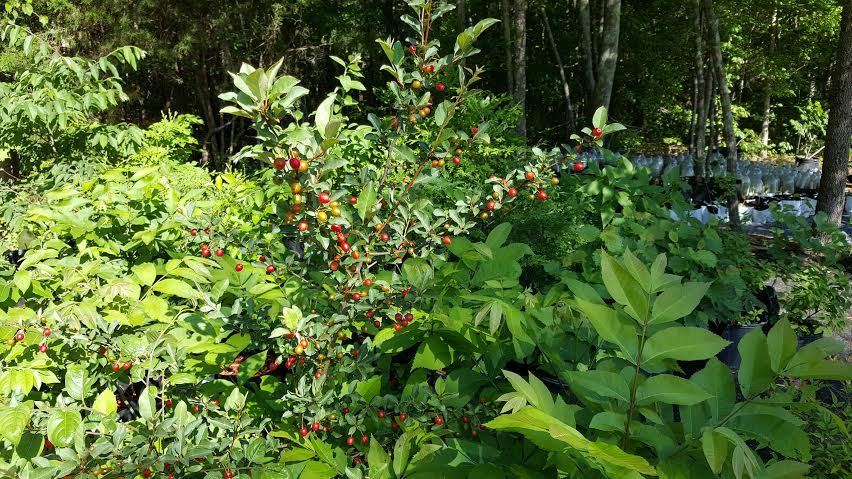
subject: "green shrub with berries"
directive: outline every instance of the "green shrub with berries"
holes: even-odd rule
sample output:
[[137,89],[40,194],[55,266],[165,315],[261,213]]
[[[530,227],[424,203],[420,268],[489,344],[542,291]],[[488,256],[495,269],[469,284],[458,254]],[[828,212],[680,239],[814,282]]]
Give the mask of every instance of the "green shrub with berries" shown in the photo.
[[[744,400],[738,402],[729,370],[713,360],[687,379],[677,361],[710,359],[727,343],[701,327],[696,310],[710,284],[668,274],[666,256],[657,256],[650,268],[629,249],[644,245],[643,260],[657,244],[630,239],[610,250],[624,257],[624,264],[598,249],[630,216],[625,196],[641,174],[625,166],[604,171],[574,161],[574,152],[520,148],[508,131],[502,101],[474,88],[482,72],[470,65],[475,42],[495,21],[486,19],[460,33],[450,50],[430,37],[431,25],[453,9],[444,3],[411,0],[409,41],[379,40],[390,81],[380,93],[386,108],[360,123],[361,57],[335,58],[342,70],[338,87],[324,96],[313,113],[301,109],[308,91],[279,68],[243,66],[232,74],[235,91],[222,94],[224,113],[249,120],[258,140],[233,156],[238,169],[213,176],[184,162],[195,144],[188,134],[195,119],[172,115],[142,133],[140,145],[121,162],[80,162],[56,170],[49,185],[13,187],[3,223],[14,228],[15,248],[0,271],[0,405],[0,475],[23,478],[180,478],[195,479],[559,477],[802,477],[809,451],[795,429],[795,393],[784,390],[786,378],[847,379],[849,369],[825,359],[837,349],[829,340],[798,350],[786,322],[748,339],[738,380]],[[565,244],[566,261],[530,289],[524,266],[541,261],[505,219],[531,216],[556,198],[567,203],[578,197],[586,199],[571,227],[576,239]],[[624,127],[608,123],[603,108],[577,139],[588,148],[601,148],[604,137]],[[756,454],[763,448],[791,460],[766,463]],[[560,182],[554,172],[561,169],[584,173]],[[600,215],[601,228],[583,223],[593,213]],[[790,442],[773,438],[777,431],[791,434]],[[650,221],[651,211],[638,210],[637,218]]]

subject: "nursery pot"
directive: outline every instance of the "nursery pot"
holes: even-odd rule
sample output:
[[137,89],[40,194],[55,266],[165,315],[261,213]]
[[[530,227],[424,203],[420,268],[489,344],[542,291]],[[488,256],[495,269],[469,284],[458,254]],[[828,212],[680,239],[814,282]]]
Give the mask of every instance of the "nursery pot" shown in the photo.
[[720,352],[717,356],[724,364],[733,369],[739,368],[741,360],[737,346],[742,338],[755,329],[764,327],[766,323],[755,323],[757,324],[735,325],[730,325],[723,330],[721,336],[725,339],[732,342],[727,347]]

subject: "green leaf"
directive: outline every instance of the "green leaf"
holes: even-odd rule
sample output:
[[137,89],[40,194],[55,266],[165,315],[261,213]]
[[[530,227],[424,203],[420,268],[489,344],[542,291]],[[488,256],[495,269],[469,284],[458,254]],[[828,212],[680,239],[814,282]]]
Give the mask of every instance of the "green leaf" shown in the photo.
[[424,368],[432,370],[441,370],[453,362],[453,354],[447,343],[438,336],[431,336],[421,343],[413,360],[412,369],[420,368]]
[[241,365],[237,373],[237,380],[240,385],[244,385],[249,380],[256,375],[265,364],[267,354],[265,350],[245,359]]
[[701,437],[702,447],[707,462],[714,474],[720,474],[728,456],[728,441],[725,437],[711,429],[706,429]]
[[88,394],[89,385],[88,382],[88,375],[85,368],[78,364],[73,364],[67,367],[65,378],[65,391],[70,397],[79,401],[83,401]]
[[496,250],[504,244],[508,237],[512,229],[512,225],[509,223],[502,223],[497,226],[489,233],[485,242],[487,246],[493,250]]
[[696,383],[712,396],[707,402],[712,416],[715,420],[720,420],[728,415],[733,409],[736,398],[736,388],[732,374],[729,368],[715,358],[711,358],[703,369],[697,372],[690,378],[692,382]]
[[703,328],[689,327],[671,327],[658,332],[652,336],[645,345],[642,355],[642,363],[667,359],[674,359],[680,361],[707,359],[714,356],[722,350],[729,342]]
[[82,425],[82,418],[78,410],[63,408],[53,410],[48,418],[47,425],[48,438],[56,447],[67,447],[73,444],[75,436]]
[[604,305],[592,303],[580,298],[576,298],[577,305],[587,318],[601,338],[618,346],[628,359],[635,363],[639,359],[637,358],[638,348],[638,337],[633,325],[622,320],[614,309]]
[[643,406],[659,402],[670,404],[683,405],[687,406],[696,404],[708,399],[711,397],[704,389],[686,379],[666,374],[660,374],[649,378],[639,385],[636,392],[636,401],[638,405]]
[[402,270],[402,279],[413,286],[418,290],[425,290],[433,280],[434,272],[430,264],[424,258],[409,258],[403,263]]
[[622,376],[616,373],[599,370],[589,370],[587,371],[577,371],[567,373],[573,391],[580,396],[583,397],[582,391],[591,391],[598,395],[608,398],[613,398],[628,403],[630,395],[630,386]]
[[154,263],[143,263],[133,266],[131,269],[136,276],[140,285],[152,285],[156,278],[156,269]]
[[117,412],[117,402],[116,397],[111,389],[104,389],[96,398],[92,407],[93,411],[98,412],[103,415],[107,416],[113,413]]
[[625,267],[646,293],[652,292],[652,283],[650,273],[647,267],[628,249],[623,254]]
[[0,408],[0,435],[7,440],[14,446],[20,441],[23,433],[29,423],[33,409],[32,402],[28,401],[13,407],[8,406]]
[[337,95],[331,94],[319,105],[315,113],[315,123],[318,131],[323,138],[327,138],[334,135],[328,135],[328,128],[332,113],[332,108]]
[[758,479],[799,479],[806,478],[810,469],[809,465],[794,461],[787,460],[783,460],[774,463],[766,467],[766,469],[759,474]]
[[772,327],[767,336],[767,345],[772,371],[779,372],[784,369],[791,358],[795,355],[798,345],[798,339],[789,322],[787,319],[781,319]]
[[140,415],[143,419],[149,420],[153,418],[157,411],[156,404],[157,388],[153,386],[148,386],[140,394],[138,400],[138,407]]
[[186,299],[191,299],[200,297],[200,293],[184,281],[172,278],[166,278],[156,283],[152,286],[153,291],[160,292],[164,294],[176,296]]
[[365,380],[360,380],[356,386],[356,390],[362,397],[366,403],[370,403],[373,398],[378,395],[381,391],[382,379],[382,375],[377,375]]
[[30,272],[26,270],[19,270],[15,272],[13,278],[13,282],[18,288],[22,294],[27,292],[31,284],[32,276]]
[[711,283],[695,282],[689,282],[681,285],[677,284],[667,287],[656,299],[653,306],[651,315],[650,324],[661,324],[677,320],[690,314],[698,305],[706,293]]
[[611,295],[619,304],[623,305],[628,313],[641,324],[646,320],[648,309],[648,297],[643,291],[642,287],[624,267],[608,254],[604,252],[601,259],[601,272],[604,284]]
[[374,206],[377,200],[377,195],[376,188],[373,182],[369,182],[364,187],[358,197],[356,206],[359,216],[362,220],[366,220],[372,215]]
[[602,106],[597,109],[593,115],[592,123],[595,128],[602,128],[606,125],[607,119],[607,109]]
[[265,462],[265,457],[267,450],[267,443],[260,437],[254,437],[245,448],[245,458],[252,463],[261,463]]
[[741,390],[744,397],[749,398],[761,393],[770,387],[775,377],[771,367],[766,337],[759,328],[755,328],[740,340],[738,348],[741,358],[741,362],[738,375]]
[[383,449],[377,440],[373,437],[371,439],[369,451],[367,454],[367,461],[369,468],[369,479],[390,479],[393,477],[390,463],[390,457]]

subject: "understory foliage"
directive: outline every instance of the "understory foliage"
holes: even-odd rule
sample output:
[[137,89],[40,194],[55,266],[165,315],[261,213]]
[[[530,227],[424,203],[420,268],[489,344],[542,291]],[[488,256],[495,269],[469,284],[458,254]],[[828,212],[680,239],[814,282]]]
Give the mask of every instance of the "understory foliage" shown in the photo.
[[[484,20],[460,33],[450,50],[429,36],[432,23],[452,11],[446,4],[410,1],[410,39],[378,41],[387,59],[383,110],[360,123],[361,57],[337,58],[339,85],[311,113],[301,109],[308,91],[276,64],[265,68],[245,65],[232,75],[235,91],[222,94],[226,113],[250,120],[258,141],[233,156],[238,168],[215,176],[186,162],[197,144],[190,134],[195,117],[170,114],[137,134],[130,150],[55,165],[40,175],[2,190],[3,246],[11,251],[0,268],[0,475],[25,479],[92,478],[496,478],[574,477],[579,478],[805,478],[813,453],[799,413],[835,416],[796,388],[800,381],[850,379],[850,367],[827,359],[843,347],[827,337],[800,348],[790,320],[777,321],[766,333],[757,328],[736,346],[743,360],[736,374],[714,357],[730,343],[708,330],[708,323],[735,319],[764,273],[747,255],[725,249],[743,239],[718,227],[670,219],[686,208],[678,181],[649,186],[648,172],[603,149],[608,167],[577,163],[573,148],[525,149],[513,143],[498,100],[474,88],[482,72],[472,65],[476,40],[495,20]],[[542,257],[529,231],[516,232],[506,218],[540,215],[542,205],[584,199],[560,256]],[[605,137],[624,128],[601,110],[575,140],[587,148],[601,148]],[[89,118],[84,110],[72,122],[49,127],[53,139],[76,133]],[[13,148],[42,144],[18,131]],[[42,110],[31,125],[52,125],[52,111]],[[530,263],[544,270],[532,283],[523,277]],[[510,167],[495,164],[501,153],[514,157]],[[70,68],[62,58],[50,63],[57,72]],[[99,80],[81,77],[84,92]],[[482,163],[495,168],[477,177]]]

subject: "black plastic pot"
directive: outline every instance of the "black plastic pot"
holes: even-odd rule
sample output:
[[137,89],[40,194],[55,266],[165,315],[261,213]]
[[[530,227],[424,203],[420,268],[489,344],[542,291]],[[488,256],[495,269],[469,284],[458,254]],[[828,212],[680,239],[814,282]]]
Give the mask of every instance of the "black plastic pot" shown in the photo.
[[756,328],[763,328],[767,323],[756,323],[758,324],[736,325],[730,325],[723,330],[721,336],[725,339],[732,342],[717,355],[718,359],[732,369],[738,369],[740,364],[741,360],[737,347],[741,339]]

